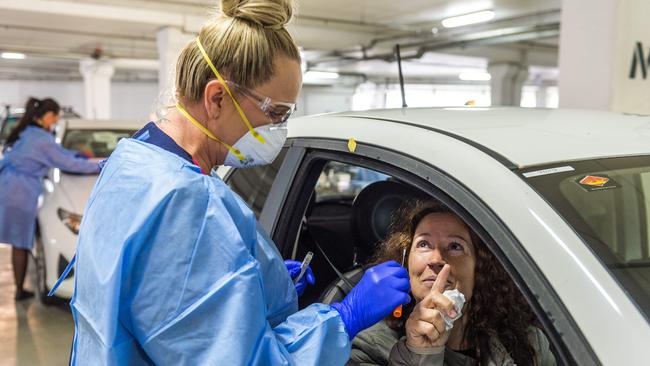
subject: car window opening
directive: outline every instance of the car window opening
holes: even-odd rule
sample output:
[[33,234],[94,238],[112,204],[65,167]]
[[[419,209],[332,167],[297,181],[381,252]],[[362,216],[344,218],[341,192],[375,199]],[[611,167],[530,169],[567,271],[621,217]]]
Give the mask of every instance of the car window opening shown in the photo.
[[[431,199],[430,195],[390,175],[364,167],[336,161],[326,161],[316,165],[320,170],[310,195],[304,217],[300,220],[292,220],[293,225],[299,225],[296,237],[287,239],[293,246],[287,255],[298,261],[310,251],[314,253],[311,267],[317,278],[316,286],[309,286],[299,300],[299,307],[304,308],[315,302],[328,303],[340,301],[359,280],[389,233],[389,228],[395,212],[406,202],[415,199]],[[271,166],[235,170],[227,182],[253,209],[259,217],[272,184],[286,154],[286,149]]]

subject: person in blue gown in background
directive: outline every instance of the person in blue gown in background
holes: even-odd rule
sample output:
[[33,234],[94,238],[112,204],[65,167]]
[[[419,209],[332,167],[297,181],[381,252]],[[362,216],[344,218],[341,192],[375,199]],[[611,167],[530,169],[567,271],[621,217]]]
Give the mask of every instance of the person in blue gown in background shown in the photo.
[[24,282],[27,268],[28,254],[33,247],[38,199],[42,191],[42,179],[52,167],[75,173],[97,173],[99,169],[98,164],[76,156],[76,152],[65,149],[57,143],[51,132],[59,119],[60,105],[52,99],[39,100],[31,97],[25,105],[25,112],[17,126],[13,129],[7,139],[3,158],[0,162],[0,243],[12,244],[12,261],[16,288],[15,299],[22,300],[33,296],[33,292],[24,290]]
[[292,16],[292,0],[221,0],[221,14],[203,26],[198,37],[182,50],[176,69],[176,106],[168,108],[164,123],[151,122],[130,139],[121,140],[103,168],[84,213],[76,256],[75,292],[71,304],[75,325],[71,365],[344,365],[349,358],[351,338],[391,313],[399,305],[410,301],[408,273],[394,260],[369,269],[357,285],[343,301],[331,305],[313,304],[298,312],[297,296],[313,278],[312,272],[295,286],[290,275],[297,275],[296,262],[284,263],[273,242],[259,226],[251,209],[220,178],[204,174],[219,164],[243,169],[273,162],[287,138],[286,120],[294,110],[301,86],[300,53],[285,26]]

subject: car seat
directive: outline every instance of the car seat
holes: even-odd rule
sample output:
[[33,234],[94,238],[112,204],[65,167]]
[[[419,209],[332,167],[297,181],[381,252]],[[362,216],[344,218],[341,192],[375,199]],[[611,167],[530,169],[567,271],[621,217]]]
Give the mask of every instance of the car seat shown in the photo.
[[[393,215],[405,202],[412,198],[425,197],[424,193],[412,187],[394,180],[388,180],[375,182],[365,187],[356,197],[352,205],[351,222],[351,230],[354,238],[355,262],[360,263],[365,263],[372,258],[379,246],[388,236]],[[342,278],[337,278],[322,292],[319,302],[327,304],[341,301],[350,291],[352,286],[359,282],[365,271],[364,267],[359,265],[347,272],[342,274]]]

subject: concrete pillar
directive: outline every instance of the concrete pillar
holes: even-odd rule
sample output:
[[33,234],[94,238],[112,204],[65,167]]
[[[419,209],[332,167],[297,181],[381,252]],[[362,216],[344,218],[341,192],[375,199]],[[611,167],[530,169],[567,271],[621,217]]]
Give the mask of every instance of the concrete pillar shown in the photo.
[[174,86],[175,78],[175,69],[177,60],[180,53],[187,44],[195,39],[196,36],[184,33],[180,29],[173,27],[164,27],[159,30],[157,34],[157,45],[160,63],[159,74],[159,90],[161,95],[170,94]]
[[111,62],[106,60],[88,58],[80,61],[80,73],[83,75],[85,96],[85,117],[89,119],[110,119],[111,115],[111,79],[114,73],[114,67]]
[[491,92],[492,106],[519,106],[521,101],[522,88],[528,76],[528,70],[526,66],[514,63],[489,63],[488,70],[491,76]]
[[539,74],[534,76],[532,84],[537,87],[535,94],[536,98],[536,108],[545,108],[547,103],[547,94],[548,90],[544,82],[542,75]]
[[650,12],[650,0],[628,0],[622,1],[600,0],[562,0],[562,28],[560,40],[559,76],[560,107],[610,110],[629,113],[650,114],[650,78],[648,74],[650,67],[650,33],[647,26],[648,16]]
[[547,94],[548,90],[546,86],[542,85],[539,85],[537,90],[536,93],[536,107],[539,108],[545,108],[547,103]]

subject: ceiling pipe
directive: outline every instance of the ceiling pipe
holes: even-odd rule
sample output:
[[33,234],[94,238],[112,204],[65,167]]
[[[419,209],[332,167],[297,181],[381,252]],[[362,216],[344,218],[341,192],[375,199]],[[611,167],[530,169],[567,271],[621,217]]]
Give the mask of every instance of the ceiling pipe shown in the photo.
[[[428,52],[460,47],[468,47],[484,45],[491,45],[532,40],[559,36],[559,22],[550,24],[536,26],[516,27],[469,34],[451,39],[433,39],[399,44],[403,51],[402,60],[407,60],[418,59]],[[324,56],[322,59],[308,62],[310,66],[320,65],[328,63],[343,64],[355,62],[374,60],[380,60],[388,62],[395,61],[395,54],[390,50],[373,54],[370,53],[368,48],[355,51],[336,51]]]
[[[372,60],[394,61],[392,46],[397,43],[406,51],[415,48],[411,55],[402,57],[406,59],[420,58],[424,53],[434,50],[441,50],[454,47],[467,47],[487,42],[486,39],[502,39],[503,41],[492,41],[493,44],[506,43],[506,36],[516,33],[529,33],[531,36],[523,37],[519,40],[531,40],[556,36],[559,32],[559,24],[560,10],[555,9],[547,11],[505,18],[482,24],[469,27],[463,27],[451,29],[435,34],[431,32],[413,32],[406,34],[377,38],[355,49],[339,50],[326,53],[319,59],[312,61],[309,65],[319,65],[325,63],[339,61],[345,63]],[[389,43],[391,49],[387,48],[381,52],[372,52],[383,43]],[[536,20],[537,25],[526,25]]]
[[417,30],[411,33],[372,39],[368,44],[360,46],[364,49],[371,49],[382,43],[387,43],[394,44],[399,40],[411,38],[424,38],[435,39],[441,36],[451,37],[460,34],[467,33],[467,29],[474,31],[493,28],[500,25],[507,25],[507,23],[530,23],[531,20],[543,24],[551,22],[559,22],[561,11],[560,9],[554,9],[552,10],[498,19],[486,23],[473,25],[470,28],[466,27],[462,27],[445,30],[434,35],[431,31],[432,25],[440,22],[434,22],[419,26]]

